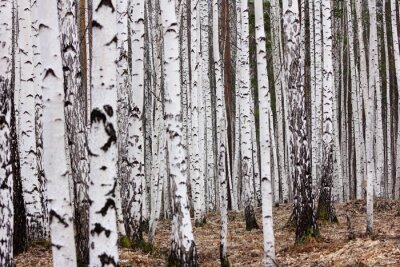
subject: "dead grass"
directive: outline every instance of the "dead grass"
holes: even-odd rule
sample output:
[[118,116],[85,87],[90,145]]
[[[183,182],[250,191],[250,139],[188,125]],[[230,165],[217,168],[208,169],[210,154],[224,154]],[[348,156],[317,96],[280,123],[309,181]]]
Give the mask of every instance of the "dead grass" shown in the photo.
[[[320,223],[321,238],[317,241],[300,246],[294,245],[294,228],[285,226],[291,214],[291,205],[284,205],[274,209],[274,218],[277,259],[279,266],[390,266],[400,266],[400,202],[396,201],[378,200],[375,206],[375,233],[372,237],[364,235],[366,226],[365,209],[365,204],[361,201],[345,204],[341,204],[336,206],[339,224]],[[228,254],[232,266],[262,266],[263,249],[262,238],[262,230],[246,231],[243,214],[230,212],[229,219]],[[156,236],[154,248],[152,254],[147,254],[135,249],[121,249],[121,267],[136,266],[165,266],[168,255],[168,251],[170,236],[170,224],[165,221],[160,223],[159,229]],[[205,226],[194,229],[199,255],[200,266],[220,266],[219,257],[219,241],[220,219],[217,213],[208,215],[207,222]],[[51,265],[51,254],[48,249],[41,247],[33,247],[27,252],[16,257],[16,267],[35,266],[47,267]],[[356,236],[356,240],[349,240],[346,219],[346,212],[350,213],[352,222]],[[260,210],[257,210],[258,224],[262,227]]]

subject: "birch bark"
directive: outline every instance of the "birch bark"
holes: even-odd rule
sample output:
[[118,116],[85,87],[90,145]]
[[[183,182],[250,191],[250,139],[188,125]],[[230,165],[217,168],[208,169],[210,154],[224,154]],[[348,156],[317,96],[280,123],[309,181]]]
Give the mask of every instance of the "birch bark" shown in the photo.
[[296,241],[300,242],[309,236],[313,237],[318,236],[318,228],[316,223],[316,219],[313,195],[312,189],[310,157],[306,121],[306,112],[304,104],[304,78],[302,71],[304,60],[300,55],[300,23],[298,11],[299,9],[298,1],[283,0],[283,18],[285,54],[284,60],[285,73],[289,106],[290,146],[292,164],[291,173],[293,182],[294,198],[294,216],[296,224]]
[[73,227],[72,223],[73,219],[72,209],[68,189],[68,175],[65,148],[66,150],[65,138],[64,87],[60,41],[59,20],[56,1],[49,2],[44,0],[38,0],[37,7],[39,12],[38,16],[39,32],[39,43],[41,59],[43,66],[43,72],[40,78],[42,81],[44,110],[43,111],[43,152],[44,169],[47,179],[47,191],[49,203],[50,230],[51,234],[53,261],[53,266],[76,266],[76,257]]
[[94,0],[92,8],[92,19],[91,24],[92,28],[91,91],[91,111],[90,120],[91,126],[89,134],[90,176],[89,197],[91,201],[89,212],[89,218],[90,266],[100,266],[111,265],[118,266],[119,262],[117,244],[118,239],[116,211],[116,201],[115,197],[117,182],[117,136],[116,132],[117,122],[117,90],[116,86],[118,53],[117,48],[117,23],[116,0]]
[[76,12],[77,8],[77,2],[73,0],[66,0],[64,1],[58,1],[60,25],[61,29],[61,39],[62,59],[65,84],[65,103],[66,125],[68,144],[70,155],[70,161],[72,180],[74,182],[73,191],[73,197],[75,198],[74,219],[76,233],[77,251],[78,261],[84,264],[89,262],[89,236],[88,221],[89,203],[87,194],[89,169],[87,146],[87,142],[85,102],[82,96],[82,75],[80,61],[80,49],[77,25],[77,16]]
[[12,35],[13,31],[13,10],[14,6],[12,0],[0,2],[0,43],[2,44],[0,47],[0,133],[0,182],[0,200],[1,198],[0,208],[0,265],[6,267],[13,267],[13,245],[14,223],[13,188],[12,157],[11,123],[13,91],[12,85],[13,59],[13,39]]
[[259,105],[260,139],[261,169],[261,184],[262,204],[263,222],[264,244],[264,262],[265,266],[276,266],[275,256],[275,252],[272,211],[272,188],[271,155],[271,146],[270,125],[274,122],[269,120],[271,111],[267,68],[266,41],[264,26],[263,0],[255,0],[255,26],[257,57],[257,73],[258,87]]
[[180,69],[179,62],[179,48],[178,27],[174,1],[169,0],[160,2],[164,41],[164,50],[165,56],[164,65],[164,74],[165,96],[164,102],[165,106],[165,115],[167,127],[167,133],[169,160],[168,165],[170,182],[173,193],[173,209],[171,247],[169,258],[170,264],[184,266],[198,266],[198,262],[197,251],[192,230],[192,225],[188,205],[188,200],[186,182],[186,167],[185,154],[182,142],[182,130],[180,97],[181,89],[179,82]]

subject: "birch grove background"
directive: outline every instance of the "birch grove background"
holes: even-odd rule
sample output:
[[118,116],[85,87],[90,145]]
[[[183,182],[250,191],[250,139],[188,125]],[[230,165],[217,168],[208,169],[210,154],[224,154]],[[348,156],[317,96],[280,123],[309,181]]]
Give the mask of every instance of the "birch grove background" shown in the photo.
[[114,0],[0,0],[0,266],[257,266],[303,266],[315,264],[323,266],[400,265],[398,217],[400,213],[400,8],[398,0]]

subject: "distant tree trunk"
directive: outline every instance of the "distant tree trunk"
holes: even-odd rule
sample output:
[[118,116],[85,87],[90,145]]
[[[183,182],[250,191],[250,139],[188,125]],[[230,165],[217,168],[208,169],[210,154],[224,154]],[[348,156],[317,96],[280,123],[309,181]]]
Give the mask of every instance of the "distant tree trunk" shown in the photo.
[[89,218],[90,266],[118,265],[119,261],[117,244],[118,238],[116,218],[116,201],[115,197],[117,182],[117,136],[116,132],[117,122],[117,89],[116,85],[118,52],[117,47],[117,23],[116,0],[97,0],[93,2],[92,38],[92,49],[91,104],[91,127],[89,135],[90,177],[89,195],[90,201]]
[[27,219],[27,232],[28,242],[46,239],[46,220],[43,212],[41,188],[43,187],[38,178],[38,166],[37,162],[35,120],[36,113],[35,106],[35,94],[33,46],[34,44],[32,36],[31,4],[29,0],[18,1],[18,26],[19,30],[18,39],[18,46],[21,65],[20,66],[20,76],[16,78],[20,80],[21,91],[20,100],[20,143],[21,177],[24,195],[25,207]]
[[73,217],[68,187],[68,171],[67,167],[65,135],[64,92],[64,81],[62,69],[62,59],[61,55],[59,21],[56,1],[49,2],[42,0],[38,0],[38,7],[39,43],[41,59],[43,66],[43,73],[41,77],[42,83],[44,104],[43,115],[43,152],[44,169],[47,179],[47,191],[49,202],[50,230],[52,243],[53,261],[53,266],[76,266],[76,256],[73,227],[72,223]]
[[219,35],[219,11],[220,9],[218,0],[213,0],[213,23],[212,21],[213,29],[213,52],[216,83],[216,108],[217,116],[216,120],[217,124],[217,157],[219,188],[221,222],[220,243],[220,254],[221,266],[229,266],[227,255],[227,245],[228,223],[227,209],[228,207],[227,184],[227,170],[226,165],[227,159],[226,155],[227,145],[226,132],[227,128],[226,121],[225,95],[224,90],[223,68],[222,61],[220,54]]
[[274,177],[275,181],[274,183],[275,187],[275,202],[288,202],[290,193],[289,190],[289,180],[288,176],[289,172],[288,167],[287,143],[288,144],[286,128],[287,122],[286,112],[287,107],[284,107],[285,99],[284,100],[283,90],[285,90],[285,80],[283,68],[282,30],[281,25],[281,10],[279,1],[275,0],[271,0],[271,24],[272,29],[271,32],[273,53],[272,56],[273,62],[274,80],[276,100],[276,117],[277,129],[278,159],[277,165],[279,165],[280,173],[280,177]]
[[118,50],[117,75],[117,96],[118,132],[118,164],[117,171],[118,175],[116,196],[117,200],[117,221],[118,233],[125,236],[130,224],[128,220],[129,215],[128,204],[128,196],[133,193],[130,191],[129,182],[128,149],[128,123],[130,80],[130,76],[128,54],[128,29],[128,0],[118,0],[116,10],[117,8],[118,20],[117,24],[118,34],[117,48]]
[[255,207],[254,190],[254,179],[253,181],[254,168],[252,160],[253,156],[252,149],[252,139],[251,124],[253,120],[251,118],[252,115],[250,109],[251,94],[250,81],[249,33],[249,19],[248,0],[241,0],[240,7],[242,17],[241,22],[241,30],[240,63],[239,67],[240,69],[240,81],[239,85],[240,99],[240,104],[241,152],[241,158],[240,163],[243,180],[244,194],[244,205],[245,211],[246,229],[250,231],[251,230],[258,227],[255,216],[254,205]]
[[205,128],[199,124],[200,121],[199,116],[201,116],[199,102],[200,104],[201,99],[199,99],[201,89],[201,72],[200,67],[201,65],[200,50],[201,49],[199,40],[200,32],[199,23],[200,25],[199,8],[199,3],[195,1],[191,1],[191,81],[191,149],[192,171],[190,175],[191,179],[192,197],[194,212],[195,225],[200,226],[205,222],[204,195],[204,180],[202,163],[204,158],[200,144],[201,137],[199,136],[200,132],[200,128]]
[[134,0],[130,2],[129,13],[132,20],[131,27],[132,67],[132,90],[130,99],[128,144],[131,146],[128,150],[128,160],[130,168],[129,176],[131,197],[129,195],[129,216],[130,228],[128,232],[131,239],[135,241],[139,241],[143,239],[142,234],[142,220],[143,202],[144,195],[142,190],[145,190],[146,184],[144,178],[144,128],[143,119],[144,89],[144,0]]
[[[400,88],[400,55],[399,40],[399,36],[397,31],[398,27],[398,23],[396,16],[396,0],[391,0],[391,18],[393,45],[393,50],[395,66],[395,77],[397,84],[398,91]],[[398,123],[396,145],[396,178],[395,182],[397,188],[399,188],[400,178],[400,130],[399,132],[400,127],[400,123]],[[391,186],[389,189],[389,197],[393,196],[392,195],[393,189]],[[400,97],[398,101],[398,106],[400,106]],[[400,108],[398,108],[398,116],[400,113]],[[398,122],[400,121],[398,118]]]
[[305,102],[304,83],[304,78],[302,71],[304,60],[300,55],[300,28],[305,26],[300,24],[298,9],[298,0],[291,1],[283,0],[283,23],[285,40],[284,44],[285,48],[284,66],[287,85],[287,91],[289,103],[290,146],[292,164],[291,173],[293,182],[294,198],[294,217],[296,224],[296,241],[301,242],[306,238],[319,236],[318,227],[316,223],[316,218],[312,188],[310,157],[307,132]]
[[323,77],[323,88],[315,88],[322,91],[323,125],[321,165],[321,185],[319,197],[317,214],[318,219],[327,220],[331,222],[337,222],[336,212],[334,206],[333,182],[334,176],[334,134],[333,129],[337,126],[333,124],[333,115],[334,117],[333,103],[336,99],[334,95],[334,80],[332,46],[332,26],[330,1],[325,1],[322,5],[323,45],[323,67],[322,71]]
[[261,186],[262,202],[263,222],[264,244],[264,262],[265,266],[276,266],[275,257],[275,245],[273,229],[272,207],[273,203],[272,194],[272,190],[271,153],[271,147],[270,124],[274,122],[269,120],[271,111],[270,101],[269,86],[267,68],[266,42],[264,26],[263,0],[255,0],[255,28],[257,52],[257,77],[258,85],[259,107],[260,139],[261,169]]
[[[367,186],[366,190],[367,196],[367,233],[373,234],[373,209],[374,187],[374,181],[376,181],[376,172],[380,173],[381,169],[376,170],[375,168],[378,163],[375,164],[376,156],[381,156],[381,154],[375,156],[374,150],[375,106],[375,95],[376,91],[380,90],[379,61],[378,40],[377,27],[376,0],[369,0],[370,29],[369,34],[369,82],[368,99],[366,111],[366,137],[367,175]],[[378,149],[382,148],[382,143],[378,142],[376,145],[380,146]],[[381,139],[378,132],[377,141]],[[375,188],[378,193],[380,189]],[[378,100],[379,103],[381,100]]]
[[13,258],[13,240],[14,228],[13,181],[12,134],[11,123],[12,117],[13,83],[12,85],[13,61],[13,2],[9,0],[0,2],[0,42],[2,45],[0,49],[0,186],[0,197],[1,201],[0,206],[0,265],[6,267],[11,267],[14,265]]
[[160,1],[164,40],[164,48],[165,58],[164,62],[165,108],[165,115],[167,127],[167,133],[169,160],[169,176],[173,193],[173,209],[171,247],[169,258],[170,265],[189,266],[198,266],[198,260],[197,251],[192,230],[192,226],[189,213],[186,180],[186,165],[184,148],[182,142],[182,124],[180,116],[181,112],[180,95],[181,91],[181,87],[178,82],[180,73],[179,60],[179,44],[177,18],[173,1]]

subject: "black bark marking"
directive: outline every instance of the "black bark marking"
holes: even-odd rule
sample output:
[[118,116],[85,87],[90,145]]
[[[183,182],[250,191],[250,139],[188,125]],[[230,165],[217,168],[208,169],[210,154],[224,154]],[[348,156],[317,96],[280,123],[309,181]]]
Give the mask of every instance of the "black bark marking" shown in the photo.
[[117,44],[118,39],[116,34],[111,41],[107,43],[106,42],[106,46],[109,46],[114,43]]
[[92,26],[91,24],[92,28],[97,28],[101,29],[104,27],[95,20],[92,20]]
[[66,229],[69,225],[62,217],[53,210],[51,210],[49,216],[50,214],[50,221],[51,223],[54,217],[58,219],[59,222],[65,226]]
[[111,231],[106,229],[107,228],[104,228],[101,224],[97,223],[95,223],[95,227],[90,232],[93,237],[95,234],[99,235],[103,232],[105,233],[106,237],[109,237],[111,233]]
[[115,192],[117,184],[117,181],[115,181],[113,187],[106,195],[107,196],[115,196]]
[[92,109],[91,116],[91,122],[92,124],[96,122],[100,122],[100,121],[104,123],[106,122],[106,117],[104,113],[97,108],[96,107],[93,111]]
[[101,0],[101,1],[95,11],[97,12],[99,9],[99,8],[103,6],[103,5],[106,6],[110,7],[114,13],[115,9],[113,5],[111,0]]
[[113,199],[108,198],[105,205],[100,211],[96,212],[98,214],[102,214],[102,216],[106,216],[107,213],[109,208],[113,208],[114,209],[116,208],[115,203]]
[[105,166],[103,166],[99,169],[104,171],[107,170],[107,167]]
[[102,265],[102,267],[105,266],[111,265],[115,266],[119,266],[118,265],[115,261],[114,257],[108,255],[104,253],[98,256]]
[[107,114],[108,115],[111,117],[113,116],[113,108],[109,105],[104,105],[103,108]]
[[107,152],[110,147],[113,144],[111,143],[116,143],[117,139],[115,130],[112,124],[111,123],[107,123],[105,130],[109,138],[107,141],[101,148],[103,151]]
[[54,71],[52,70],[54,69],[49,68],[46,72],[45,76],[44,76],[43,80],[47,78],[47,76],[51,75],[57,78],[57,76],[56,76]]
[[43,29],[49,29],[50,27],[44,24],[39,24],[39,31]]

